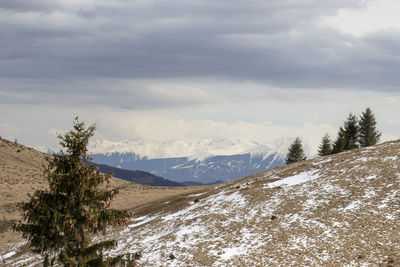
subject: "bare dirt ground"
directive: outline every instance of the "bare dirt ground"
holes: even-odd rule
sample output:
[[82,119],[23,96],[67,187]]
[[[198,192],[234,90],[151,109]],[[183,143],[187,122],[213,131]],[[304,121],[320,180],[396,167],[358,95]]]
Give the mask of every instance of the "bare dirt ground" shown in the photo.
[[[14,244],[22,241],[20,234],[12,231],[11,227],[13,223],[20,218],[20,212],[17,207],[17,203],[29,201],[28,193],[32,194],[36,189],[47,189],[47,180],[43,175],[43,167],[46,163],[44,154],[34,149],[2,139],[0,139],[0,252],[9,250],[10,246]],[[156,209],[165,202],[175,198],[183,197],[187,195],[204,191],[209,189],[205,187],[154,187],[136,184],[122,180],[117,178],[113,178],[109,187],[120,187],[120,192],[112,203],[112,208],[131,210],[136,214],[145,213],[150,210]]]

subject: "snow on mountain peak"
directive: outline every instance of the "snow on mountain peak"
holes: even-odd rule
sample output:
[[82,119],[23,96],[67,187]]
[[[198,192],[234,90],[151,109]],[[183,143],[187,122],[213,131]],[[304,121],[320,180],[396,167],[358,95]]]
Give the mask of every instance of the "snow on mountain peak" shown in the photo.
[[233,139],[228,138],[224,139],[187,139],[164,141],[145,140],[137,138],[117,142],[109,141],[104,139],[95,141],[89,144],[89,150],[91,154],[105,154],[114,152],[125,153],[134,153],[142,157],[146,157],[150,159],[159,158],[188,157],[188,158],[202,160],[211,156],[224,155],[230,155],[245,154],[249,153],[253,155],[261,155],[265,157],[276,152],[283,154],[286,152],[290,139],[286,139],[282,138],[269,143],[261,143],[253,141]]

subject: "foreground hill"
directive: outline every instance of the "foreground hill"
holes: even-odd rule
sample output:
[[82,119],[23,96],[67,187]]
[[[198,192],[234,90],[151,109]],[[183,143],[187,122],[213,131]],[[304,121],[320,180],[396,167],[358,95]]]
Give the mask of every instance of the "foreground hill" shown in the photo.
[[[43,164],[45,164],[45,154],[31,148],[0,138],[0,267],[2,263],[2,256],[4,251],[8,251],[13,243],[22,241],[21,236],[13,232],[10,227],[16,219],[20,219],[20,213],[17,207],[17,203],[29,200],[27,193],[32,194],[36,189],[47,189],[47,181],[43,174]],[[117,178],[113,178],[110,183],[110,187],[117,187],[121,188],[120,193],[111,204],[113,208],[138,210],[143,209],[155,201],[165,201],[173,197],[177,197],[195,192],[206,190],[207,187],[187,187],[183,188],[155,187],[141,185],[125,181]]]
[[[400,265],[400,163],[400,141],[394,141],[363,149],[359,149],[330,156],[293,164],[231,182],[214,186],[207,192],[192,194],[185,197],[171,199],[149,209],[138,211],[128,227],[111,229],[108,234],[118,239],[118,246],[112,253],[142,251],[142,256],[138,266],[355,266],[389,266]],[[29,264],[36,264],[40,261],[37,256],[26,253],[23,248],[9,248],[3,256],[9,266],[21,266]]]

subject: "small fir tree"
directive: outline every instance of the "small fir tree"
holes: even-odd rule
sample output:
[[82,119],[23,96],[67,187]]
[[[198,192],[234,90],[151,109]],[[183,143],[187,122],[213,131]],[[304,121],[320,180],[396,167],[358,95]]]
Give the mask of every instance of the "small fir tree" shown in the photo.
[[330,138],[328,134],[326,134],[322,139],[321,143],[319,147],[318,154],[320,156],[325,156],[331,154],[332,154],[332,144]]
[[379,132],[376,128],[376,122],[375,117],[371,109],[367,108],[365,112],[364,111],[360,117],[359,124],[359,139],[360,145],[361,147],[365,147],[377,144],[378,143],[381,136],[381,132]]
[[286,159],[286,164],[290,164],[292,163],[306,160],[306,155],[305,157],[304,151],[302,145],[301,139],[298,137],[297,136],[295,140],[290,147],[287,155],[285,161]]
[[347,142],[346,138],[346,134],[345,130],[341,127],[340,127],[338,132],[337,137],[333,144],[332,153],[339,153],[344,151]]
[[[130,216],[130,212],[110,209],[110,202],[118,192],[118,189],[108,190],[102,185],[110,180],[112,174],[102,175],[95,165],[88,166],[84,163],[91,161],[87,154],[88,139],[94,134],[95,126],[86,126],[76,118],[72,129],[63,135],[58,136],[62,150],[46,159],[48,164],[44,171],[49,183],[49,190],[36,190],[29,202],[21,204],[22,212],[24,221],[20,221],[14,225],[14,230],[22,233],[24,238],[28,240],[30,248],[35,252],[44,255],[44,266],[53,265],[56,260],[64,266],[112,266],[116,265],[123,266],[133,266],[134,262],[130,260],[124,260],[124,255],[107,258],[103,258],[103,251],[112,248],[117,244],[115,240],[110,240],[94,243],[92,239],[93,234],[105,232],[107,226],[126,223]],[[125,255],[130,259],[129,255]]]
[[344,124],[344,129],[346,136],[346,143],[344,149],[345,150],[350,150],[356,148],[358,148],[358,130],[359,132],[357,117],[351,113],[350,113],[347,118],[347,119]]

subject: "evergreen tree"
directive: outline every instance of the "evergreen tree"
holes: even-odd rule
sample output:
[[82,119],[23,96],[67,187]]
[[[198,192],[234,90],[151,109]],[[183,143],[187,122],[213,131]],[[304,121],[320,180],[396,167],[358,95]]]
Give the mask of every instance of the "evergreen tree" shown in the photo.
[[354,115],[350,113],[347,119],[344,124],[344,129],[346,136],[346,143],[344,149],[345,150],[349,150],[351,149],[358,148],[358,130],[359,132],[357,117]]
[[326,134],[322,139],[321,143],[319,147],[318,154],[320,156],[325,156],[331,154],[332,154],[332,146],[330,138],[328,134]]
[[301,139],[298,137],[297,136],[294,142],[290,147],[287,155],[285,161],[286,159],[286,164],[288,164],[292,163],[306,160],[306,155],[305,157],[304,151],[302,145]]
[[332,153],[339,153],[344,151],[346,146],[347,141],[346,137],[346,133],[344,129],[341,127],[340,127],[338,132],[337,137],[333,144]]
[[[134,261],[125,259],[124,255],[108,258],[103,258],[103,251],[112,248],[117,244],[115,240],[110,240],[94,243],[92,239],[93,234],[104,233],[108,225],[120,225],[126,223],[130,216],[130,212],[110,209],[110,202],[118,192],[117,189],[107,190],[103,184],[110,181],[111,174],[101,174],[95,165],[88,166],[84,163],[92,161],[87,155],[87,147],[89,138],[94,134],[95,126],[86,126],[76,118],[72,129],[63,135],[58,136],[60,145],[64,148],[46,159],[48,163],[44,171],[49,183],[49,190],[36,190],[28,203],[21,203],[22,213],[24,221],[20,221],[14,225],[14,230],[21,232],[33,251],[44,256],[43,266],[53,265],[56,259],[64,266],[116,266],[133,266]],[[125,256],[131,259],[130,255]]]
[[376,122],[375,117],[373,113],[370,108],[367,108],[365,112],[364,111],[360,117],[359,124],[359,139],[360,145],[361,147],[365,147],[377,144],[378,143],[381,136],[381,134],[376,128]]

